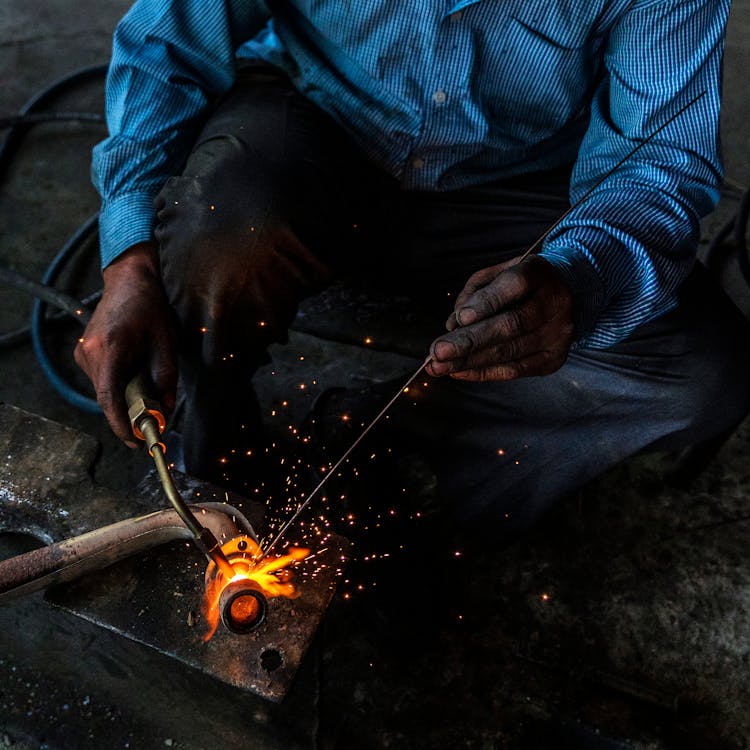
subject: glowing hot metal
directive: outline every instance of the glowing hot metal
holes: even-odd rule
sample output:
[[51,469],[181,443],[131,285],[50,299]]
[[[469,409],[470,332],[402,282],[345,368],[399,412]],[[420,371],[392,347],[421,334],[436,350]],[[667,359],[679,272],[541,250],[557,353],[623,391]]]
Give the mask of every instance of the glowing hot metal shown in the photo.
[[222,545],[222,551],[234,573],[228,579],[215,563],[210,563],[206,571],[205,582],[204,616],[208,626],[204,641],[210,640],[221,620],[228,629],[236,633],[247,633],[257,628],[265,618],[267,599],[275,597],[297,598],[299,593],[293,581],[290,566],[308,557],[310,549],[291,547],[287,554],[262,561],[258,543],[251,536],[238,536]]

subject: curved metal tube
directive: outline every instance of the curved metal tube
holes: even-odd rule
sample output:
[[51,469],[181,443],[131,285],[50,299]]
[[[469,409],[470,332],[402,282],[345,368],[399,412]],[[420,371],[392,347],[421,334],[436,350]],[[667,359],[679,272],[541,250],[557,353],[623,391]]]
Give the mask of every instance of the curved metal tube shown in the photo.
[[[192,534],[174,509],[165,509],[147,515],[124,520],[108,526],[0,561],[0,602],[42,590],[52,584],[70,581],[86,573],[104,568],[125,558],[177,539],[192,540]],[[246,533],[255,539],[255,534],[246,518],[235,508],[227,504],[207,502],[189,506],[192,512],[199,515],[202,523],[221,542]]]
[[252,580],[236,580],[231,582],[222,590],[219,600],[220,619],[227,629],[236,634],[245,634],[257,629],[264,620],[267,612],[267,599],[260,587]]

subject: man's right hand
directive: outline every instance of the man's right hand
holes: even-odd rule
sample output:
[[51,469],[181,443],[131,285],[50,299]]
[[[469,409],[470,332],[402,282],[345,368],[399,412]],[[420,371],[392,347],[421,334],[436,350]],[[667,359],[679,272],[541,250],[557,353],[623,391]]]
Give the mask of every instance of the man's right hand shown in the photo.
[[135,447],[124,396],[127,383],[139,372],[150,374],[165,412],[174,410],[177,380],[174,314],[167,301],[161,281],[156,247],[149,242],[131,247],[103,270],[104,286],[103,295],[74,352],[75,361],[91,380],[99,403],[114,433],[131,447]]

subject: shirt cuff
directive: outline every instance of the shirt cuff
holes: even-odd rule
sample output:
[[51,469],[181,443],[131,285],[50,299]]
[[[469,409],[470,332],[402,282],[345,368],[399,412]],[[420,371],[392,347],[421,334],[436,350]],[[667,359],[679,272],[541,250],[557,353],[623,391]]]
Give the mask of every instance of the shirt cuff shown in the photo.
[[106,267],[120,255],[135,244],[154,240],[155,211],[153,201],[153,196],[149,193],[139,192],[119,195],[103,203],[99,217],[99,232],[102,268]]
[[605,299],[605,288],[602,279],[589,258],[579,251],[563,248],[545,248],[538,254],[552,264],[556,268],[570,288],[573,296],[574,340],[579,343],[593,331],[601,314]]

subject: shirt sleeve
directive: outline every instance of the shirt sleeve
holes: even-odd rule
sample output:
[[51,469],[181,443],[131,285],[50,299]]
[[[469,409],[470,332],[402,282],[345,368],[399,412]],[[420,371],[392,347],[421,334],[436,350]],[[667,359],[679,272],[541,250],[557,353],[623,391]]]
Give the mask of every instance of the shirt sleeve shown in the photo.
[[137,0],[116,27],[106,85],[106,111],[109,137],[94,147],[92,162],[92,180],[102,199],[99,223],[102,267],[106,266],[133,244],[153,239],[154,217],[153,200],[165,181],[181,167],[197,134],[203,116],[212,100],[228,90],[235,80],[235,49],[263,26],[267,13],[260,0]]
[[558,267],[574,291],[577,347],[605,348],[624,338],[641,324],[670,310],[676,303],[676,290],[694,264],[700,230],[700,219],[717,205],[722,176],[719,137],[722,53],[730,0],[637,0],[611,30],[604,54],[603,74],[593,98],[590,121],[572,174],[571,204],[587,193],[619,160],[661,126],[686,103],[705,91],[704,95],[622,165],[571,212],[546,241],[540,253]]

